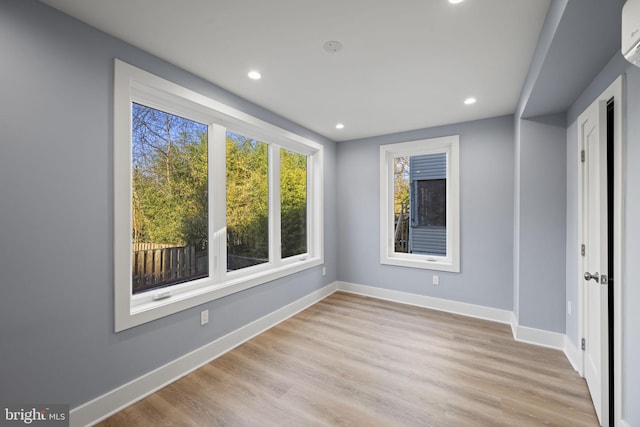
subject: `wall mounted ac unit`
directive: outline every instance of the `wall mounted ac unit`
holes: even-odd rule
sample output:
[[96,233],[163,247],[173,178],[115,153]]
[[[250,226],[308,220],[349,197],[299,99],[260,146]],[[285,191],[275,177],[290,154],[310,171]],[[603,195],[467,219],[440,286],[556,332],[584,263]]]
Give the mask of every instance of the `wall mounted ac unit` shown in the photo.
[[622,9],[622,28],[621,51],[627,60],[635,65],[640,67],[640,0],[627,0]]

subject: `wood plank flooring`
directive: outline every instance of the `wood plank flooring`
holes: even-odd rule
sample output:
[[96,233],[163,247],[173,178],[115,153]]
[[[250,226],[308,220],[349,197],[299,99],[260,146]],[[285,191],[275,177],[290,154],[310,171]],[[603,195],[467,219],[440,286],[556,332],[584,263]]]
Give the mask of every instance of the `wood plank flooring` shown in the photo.
[[150,396],[102,422],[100,426],[432,426],[594,426],[598,424],[585,382],[575,373],[562,352],[513,341],[510,326],[344,293],[338,292]]

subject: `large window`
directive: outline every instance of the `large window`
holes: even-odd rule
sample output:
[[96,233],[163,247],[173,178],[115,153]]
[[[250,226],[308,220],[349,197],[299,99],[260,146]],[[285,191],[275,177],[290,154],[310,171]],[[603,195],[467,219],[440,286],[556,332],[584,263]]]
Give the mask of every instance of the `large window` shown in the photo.
[[458,136],[446,137],[395,144],[381,145],[380,150],[381,202],[381,263],[411,267],[459,272],[459,219]]
[[322,231],[322,146],[122,62],[116,59],[114,91],[114,201],[115,329],[119,331],[254,286],[318,265],[323,262]]

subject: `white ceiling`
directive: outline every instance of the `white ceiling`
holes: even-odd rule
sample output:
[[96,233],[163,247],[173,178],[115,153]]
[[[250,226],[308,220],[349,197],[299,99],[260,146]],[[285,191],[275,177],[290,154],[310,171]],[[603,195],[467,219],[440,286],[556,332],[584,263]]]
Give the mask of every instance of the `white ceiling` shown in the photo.
[[[446,0],[180,0],[40,0],[45,3],[212,82],[221,87],[335,141],[341,141],[490,117],[513,113],[528,69],[550,0],[468,0],[453,6]],[[329,40],[338,40],[345,46],[337,53],[327,53],[322,45]],[[247,79],[250,69],[258,69],[263,77],[258,81]],[[465,106],[462,101],[469,96],[478,98],[476,105]],[[337,122],[345,123],[344,130],[334,128]]]

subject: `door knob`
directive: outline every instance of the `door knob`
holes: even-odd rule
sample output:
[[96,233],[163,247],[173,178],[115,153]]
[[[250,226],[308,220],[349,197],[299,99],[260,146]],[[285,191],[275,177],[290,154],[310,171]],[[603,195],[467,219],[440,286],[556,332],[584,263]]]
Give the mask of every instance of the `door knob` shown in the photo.
[[598,283],[600,282],[600,277],[598,273],[597,272],[593,274],[586,272],[584,275],[584,277],[586,281],[593,280],[595,280],[597,284]]

